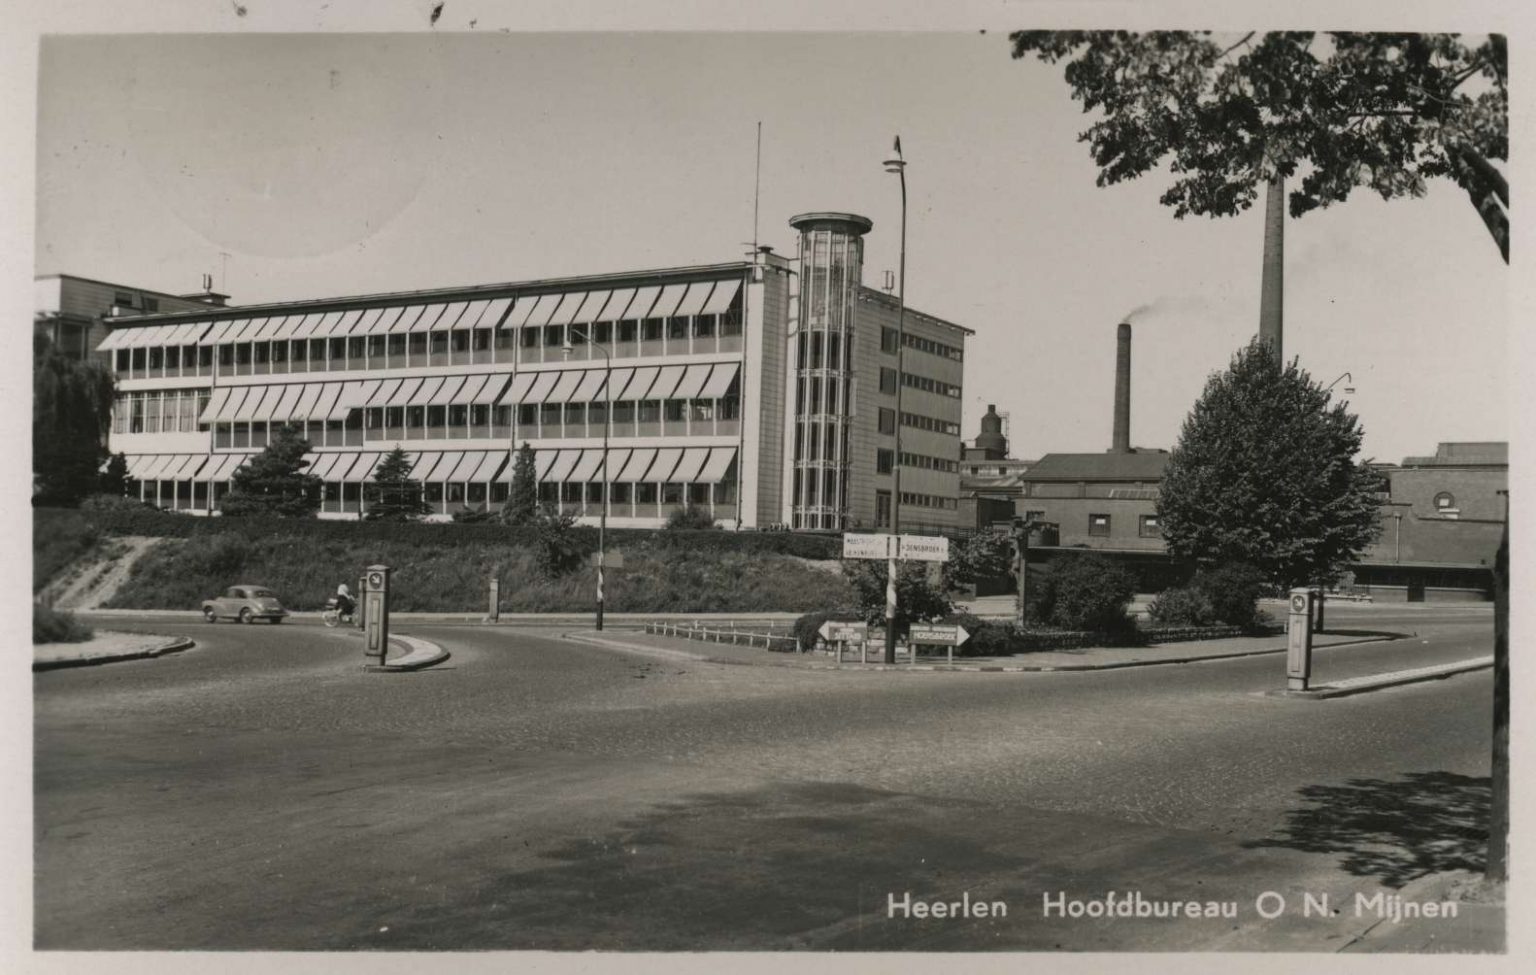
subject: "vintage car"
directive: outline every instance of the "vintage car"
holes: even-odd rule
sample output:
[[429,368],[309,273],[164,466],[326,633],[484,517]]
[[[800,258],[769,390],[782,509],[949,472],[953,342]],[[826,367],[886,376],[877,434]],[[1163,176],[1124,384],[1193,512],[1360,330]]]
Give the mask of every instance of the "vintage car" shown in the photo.
[[229,587],[223,595],[203,602],[202,611],[205,619],[210,623],[222,618],[234,619],[245,624],[257,619],[266,619],[279,624],[288,614],[273,591],[261,586],[241,584]]

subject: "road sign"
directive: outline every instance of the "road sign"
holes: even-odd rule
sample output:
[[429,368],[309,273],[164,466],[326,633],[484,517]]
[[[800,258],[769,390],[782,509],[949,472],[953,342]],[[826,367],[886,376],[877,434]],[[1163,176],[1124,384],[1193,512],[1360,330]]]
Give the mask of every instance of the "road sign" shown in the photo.
[[894,544],[896,536],[888,534],[844,534],[843,539],[843,558],[852,559],[886,559],[894,556]]
[[[624,560],[621,552],[609,552],[604,555],[602,564],[605,569],[620,569],[624,568]],[[591,556],[591,565],[595,567],[599,564],[599,553],[594,552]]]
[[899,550],[896,556],[903,560],[945,562],[949,560],[949,542],[947,538],[939,536],[900,535],[899,540]]
[[908,638],[910,643],[917,644],[948,646],[959,646],[969,639],[970,634],[960,625],[913,624],[910,629]]
[[818,632],[827,642],[839,642],[862,643],[866,641],[868,636],[868,624],[864,622],[829,621],[823,623]]

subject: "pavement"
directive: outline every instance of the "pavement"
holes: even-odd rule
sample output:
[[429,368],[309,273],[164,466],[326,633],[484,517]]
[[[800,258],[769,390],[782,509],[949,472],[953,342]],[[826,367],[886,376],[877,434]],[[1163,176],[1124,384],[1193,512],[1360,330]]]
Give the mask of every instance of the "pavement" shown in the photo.
[[[313,624],[258,627],[146,621],[144,627],[198,638],[199,650],[142,667],[80,668],[38,682],[34,693],[35,947],[43,949],[924,950],[1499,951],[1504,911],[1498,897],[1454,920],[1393,924],[1354,916],[1302,917],[1303,893],[1328,894],[1339,907],[1379,892],[1441,900],[1449,883],[1480,871],[1489,781],[1491,681],[1486,672],[1318,705],[1263,696],[1284,669],[1274,656],[1090,674],[929,675],[743,666],[611,652],[533,630],[421,624],[411,634],[452,649],[452,662],[397,681],[361,674],[358,638]],[[1486,620],[1411,639],[1359,644],[1318,654],[1320,681],[1443,662],[1491,640]],[[1114,920],[1042,916],[1042,894],[1090,898],[1135,890],[1149,898],[1236,902],[1236,920]],[[946,920],[890,918],[886,898],[909,891],[924,899],[997,898],[1011,907],[1007,917]],[[1269,890],[1284,893],[1292,912],[1272,921],[1255,914],[1255,897]]]

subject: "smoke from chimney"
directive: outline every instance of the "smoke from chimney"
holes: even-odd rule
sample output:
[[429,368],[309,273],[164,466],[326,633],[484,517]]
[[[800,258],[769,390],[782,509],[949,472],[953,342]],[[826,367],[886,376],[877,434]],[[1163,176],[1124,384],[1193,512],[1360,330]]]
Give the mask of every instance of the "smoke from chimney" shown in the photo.
[[1115,378],[1113,426],[1111,453],[1130,453],[1130,396],[1131,374],[1131,324],[1123,322],[1117,327],[1117,348]]

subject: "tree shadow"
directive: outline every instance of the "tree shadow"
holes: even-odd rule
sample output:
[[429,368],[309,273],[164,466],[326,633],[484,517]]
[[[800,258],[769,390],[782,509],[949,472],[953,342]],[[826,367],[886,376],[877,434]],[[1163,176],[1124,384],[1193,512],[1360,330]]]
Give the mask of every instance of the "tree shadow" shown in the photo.
[[1342,786],[1306,786],[1297,793],[1311,805],[1291,811],[1281,836],[1243,844],[1252,848],[1287,848],[1308,852],[1341,854],[1341,867],[1355,876],[1373,877],[1386,886],[1398,888],[1420,877],[1451,870],[1483,871],[1486,859],[1492,779],[1441,772],[1406,773],[1401,780],[1355,779]]

